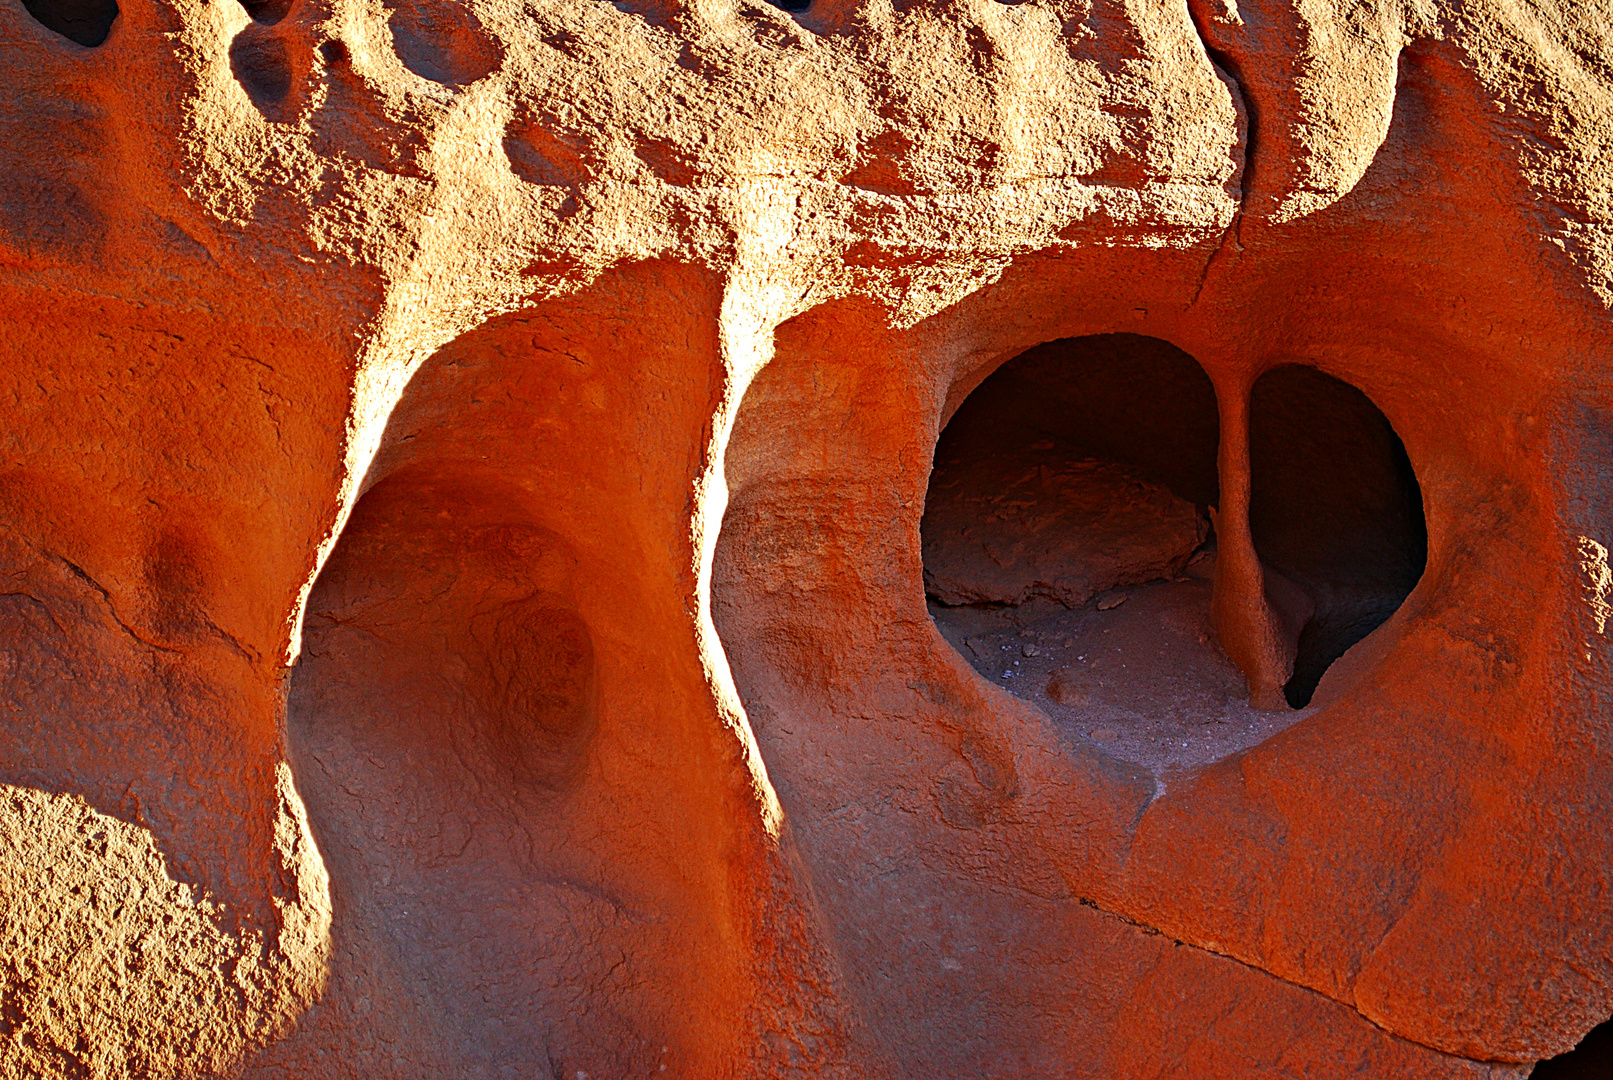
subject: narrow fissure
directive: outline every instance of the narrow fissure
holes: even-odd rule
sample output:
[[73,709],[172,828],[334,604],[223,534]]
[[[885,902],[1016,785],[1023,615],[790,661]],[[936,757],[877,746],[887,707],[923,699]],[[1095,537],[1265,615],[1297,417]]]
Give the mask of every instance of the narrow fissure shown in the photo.
[[1239,205],[1228,231],[1241,243],[1241,227],[1249,196],[1252,189],[1258,142],[1259,116],[1257,107],[1247,88],[1241,65],[1231,54],[1212,45],[1201,3],[1188,3],[1189,19],[1211,64],[1227,84],[1244,118],[1243,150],[1239,180]]

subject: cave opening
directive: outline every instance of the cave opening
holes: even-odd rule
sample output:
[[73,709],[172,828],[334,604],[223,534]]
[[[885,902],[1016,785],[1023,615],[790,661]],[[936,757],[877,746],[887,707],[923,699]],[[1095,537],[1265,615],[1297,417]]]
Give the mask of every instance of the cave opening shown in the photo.
[[[983,677],[1046,712],[1069,740],[1099,743],[1107,753],[1157,769],[1206,764],[1263,740],[1304,714],[1251,708],[1246,678],[1219,648],[1211,620],[1217,541],[1219,419],[1215,386],[1193,357],[1165,341],[1129,333],[1050,341],[1003,364],[962,402],[939,436],[921,528],[925,591],[930,613],[942,635]],[[1311,368],[1285,365],[1265,374],[1253,388],[1250,417],[1251,531],[1267,575],[1280,575],[1310,597],[1315,613],[1300,631],[1296,664],[1284,693],[1294,710],[1307,706],[1326,668],[1397,609],[1421,574],[1427,550],[1420,495],[1406,452],[1382,413],[1359,390]]]
[[1386,417],[1361,390],[1309,366],[1285,365],[1266,372],[1253,386],[1250,410],[1251,529],[1261,562],[1301,587],[1316,608],[1300,635],[1294,672],[1284,691],[1291,706],[1306,706],[1328,668],[1351,647],[1387,620],[1401,605],[1421,577],[1426,564],[1427,536],[1420,488],[1404,446]]
[[1002,364],[962,402],[939,436],[921,528],[925,587],[931,615],[944,637],[983,677],[1047,712],[1067,740],[1095,742],[1115,756],[1160,768],[1197,762],[1237,732],[1265,737],[1273,718],[1246,708],[1244,677],[1217,649],[1209,619],[1215,548],[1209,510],[1219,502],[1217,459],[1219,424],[1215,388],[1194,357],[1161,340],[1125,333],[1053,341]]
[[82,46],[89,48],[97,47],[105,42],[119,13],[119,8],[115,0],[24,0],[24,7],[34,19],[45,27]]

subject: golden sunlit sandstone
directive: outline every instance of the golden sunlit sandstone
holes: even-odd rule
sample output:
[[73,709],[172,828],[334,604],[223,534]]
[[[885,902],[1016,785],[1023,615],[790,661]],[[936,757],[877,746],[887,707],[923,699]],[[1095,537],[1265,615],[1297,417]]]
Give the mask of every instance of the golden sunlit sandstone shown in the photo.
[[[1582,3],[818,0],[795,13],[750,0],[253,0],[6,0],[0,7],[0,334],[0,1078],[630,1077],[1515,1078],[1613,1016],[1608,544],[1613,544],[1613,44],[1606,6]],[[957,560],[920,542],[928,499],[955,476],[938,440],[988,480],[1027,454],[1057,454],[1021,519],[1045,522],[1046,590],[976,597],[939,588]],[[1094,468],[1157,512],[1073,514],[1059,476]],[[1148,557],[1078,582],[1097,520]],[[951,506],[975,553],[1004,539],[985,497]]]

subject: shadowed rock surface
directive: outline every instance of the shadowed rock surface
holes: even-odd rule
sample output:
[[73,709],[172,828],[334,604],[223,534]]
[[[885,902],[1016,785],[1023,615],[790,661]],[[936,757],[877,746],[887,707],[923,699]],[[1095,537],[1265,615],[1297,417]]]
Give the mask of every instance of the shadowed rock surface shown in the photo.
[[946,604],[1020,604],[1037,596],[1077,608],[1103,590],[1174,576],[1205,539],[1209,524],[1194,506],[1110,463],[1070,457],[1049,440],[1014,454],[998,454],[967,461],[941,461],[928,493],[922,530],[927,594]]

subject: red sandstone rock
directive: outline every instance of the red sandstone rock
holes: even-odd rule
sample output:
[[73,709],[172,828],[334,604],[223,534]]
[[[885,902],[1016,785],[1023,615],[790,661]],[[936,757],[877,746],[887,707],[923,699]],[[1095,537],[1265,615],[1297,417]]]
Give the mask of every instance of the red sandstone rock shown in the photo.
[[929,490],[922,529],[926,593],[945,604],[1017,604],[1041,596],[1077,608],[1100,592],[1119,586],[1140,584],[1176,574],[1205,539],[1209,526],[1195,507],[1161,487],[1138,480],[1119,467],[1092,460],[1070,460],[1050,445],[1015,454],[974,458],[949,469]]
[[[0,402],[0,1077],[1136,1077],[1518,1077],[1613,1014],[1608,550],[1613,507],[1609,28],[1598,6],[1549,2],[1137,4],[818,0],[799,16],[741,0],[449,2],[36,0],[0,6]],[[1317,626],[1348,646],[1304,712],[1267,711],[1261,740],[1220,758],[1140,760],[992,684],[951,646],[925,606],[921,524],[939,434],[994,371],[1038,348],[1018,407],[1091,436],[1090,452],[1219,515],[1213,635],[1182,654],[1235,660],[1258,704],[1281,705]],[[1385,422],[1330,425],[1351,408],[1283,381],[1296,364],[1359,390]],[[1393,434],[1417,480],[1415,508],[1383,464]],[[1425,560],[1395,544],[1425,523]],[[1138,595],[1104,616],[1154,611]]]

